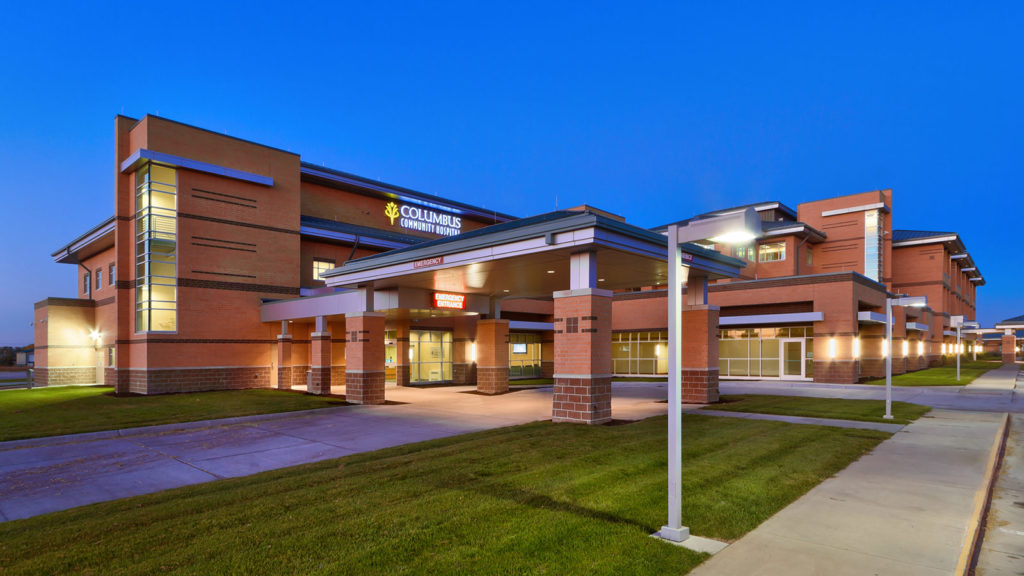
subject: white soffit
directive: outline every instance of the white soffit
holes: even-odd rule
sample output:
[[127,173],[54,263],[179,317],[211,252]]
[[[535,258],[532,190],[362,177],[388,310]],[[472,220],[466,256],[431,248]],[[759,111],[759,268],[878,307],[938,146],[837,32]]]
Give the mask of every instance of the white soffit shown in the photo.
[[832,216],[864,211],[879,209],[887,210],[886,204],[880,202],[876,203],[845,208],[823,211],[821,214],[822,217]]
[[858,311],[858,319],[859,323],[875,323],[884,324],[886,321],[886,315],[882,313],[869,311]]

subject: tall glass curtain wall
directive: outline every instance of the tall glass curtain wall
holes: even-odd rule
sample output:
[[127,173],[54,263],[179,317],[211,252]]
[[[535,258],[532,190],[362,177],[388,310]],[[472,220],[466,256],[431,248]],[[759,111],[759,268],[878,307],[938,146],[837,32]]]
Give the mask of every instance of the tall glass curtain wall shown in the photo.
[[882,277],[883,259],[883,217],[880,210],[870,210],[865,212],[865,276],[877,282]]
[[176,316],[176,272],[177,265],[176,189],[176,169],[156,164],[149,164],[136,171],[136,332],[173,332],[177,331]]
[[667,332],[621,332],[612,334],[612,368],[614,374],[627,375],[644,375],[667,374],[668,370],[667,346],[668,342]]
[[541,376],[541,338],[539,334],[521,333],[509,333],[509,378],[536,378]]
[[[813,326],[799,327],[722,329],[719,332],[719,349],[720,377],[750,377],[779,378],[784,373],[788,376],[800,376],[800,362],[803,361],[803,377],[810,379],[813,375]],[[791,338],[803,340],[803,349],[802,360],[799,351],[798,341],[784,347],[782,340]]]
[[445,331],[410,331],[410,340],[409,344],[410,356],[410,383],[427,382],[450,381],[452,377],[452,333]]

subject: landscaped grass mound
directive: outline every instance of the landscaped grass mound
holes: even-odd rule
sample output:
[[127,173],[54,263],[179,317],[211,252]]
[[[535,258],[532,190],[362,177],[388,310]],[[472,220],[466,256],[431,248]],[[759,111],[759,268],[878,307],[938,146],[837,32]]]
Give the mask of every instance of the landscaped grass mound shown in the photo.
[[930,411],[930,407],[901,402],[892,402],[893,420],[884,420],[885,406],[884,400],[865,400],[763,395],[722,395],[720,403],[709,405],[703,409],[750,413],[756,413],[888,423],[907,424]]
[[147,396],[114,397],[112,387],[93,386],[85,387],[74,386],[0,391],[0,441],[120,429],[125,428],[311,409],[346,404],[342,399],[314,396],[284,391],[261,389]]
[[[960,380],[956,381],[956,367],[955,360],[951,361],[947,360],[945,365],[899,375],[892,376],[892,385],[897,386],[965,386],[984,373],[1001,366],[1000,362],[980,361],[962,361],[960,370],[961,374]],[[880,379],[868,380],[865,384],[885,385],[885,377]]]
[[[592,427],[541,422],[415,444],[241,478],[199,485],[0,524],[0,574],[359,574],[682,574],[706,557],[648,537],[666,518],[666,419],[661,417],[621,426]],[[694,534],[723,539],[738,538],[811,488],[870,450],[889,435],[880,432],[686,415],[683,419],[683,515]]]

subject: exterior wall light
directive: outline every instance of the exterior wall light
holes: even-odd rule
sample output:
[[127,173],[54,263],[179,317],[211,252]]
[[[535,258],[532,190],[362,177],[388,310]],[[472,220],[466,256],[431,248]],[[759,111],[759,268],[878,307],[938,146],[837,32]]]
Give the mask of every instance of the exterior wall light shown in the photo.
[[883,340],[882,343],[882,357],[887,359],[888,355],[888,351],[889,345],[888,340]]
[[861,343],[859,337],[855,337],[853,341],[853,356],[856,360],[860,358],[861,350]]
[[923,341],[919,341],[917,345],[917,355],[919,356],[923,356],[924,354],[924,345]]
[[903,340],[902,345],[902,354],[903,358],[908,356],[909,348],[909,344],[907,340]]
[[829,358],[834,359],[837,354],[837,343],[835,338],[829,338]]

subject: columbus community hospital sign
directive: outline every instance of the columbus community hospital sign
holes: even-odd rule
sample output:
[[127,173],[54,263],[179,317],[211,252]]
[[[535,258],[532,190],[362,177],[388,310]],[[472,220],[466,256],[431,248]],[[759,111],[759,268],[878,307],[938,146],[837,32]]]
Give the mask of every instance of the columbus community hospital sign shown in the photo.
[[462,218],[455,215],[439,212],[425,208],[390,202],[385,207],[385,214],[389,219],[392,226],[398,221],[400,227],[407,229],[431,233],[447,236],[453,236],[461,233]]

